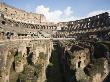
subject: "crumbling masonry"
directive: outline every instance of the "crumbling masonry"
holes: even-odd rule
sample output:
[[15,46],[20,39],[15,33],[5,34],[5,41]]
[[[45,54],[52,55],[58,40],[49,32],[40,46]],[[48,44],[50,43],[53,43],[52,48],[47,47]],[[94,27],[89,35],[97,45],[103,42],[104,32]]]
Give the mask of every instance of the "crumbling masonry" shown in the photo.
[[23,10],[12,7],[4,3],[0,3],[0,82],[44,82],[48,81],[46,77],[46,70],[50,62],[49,60],[53,51],[56,45],[59,50],[58,54],[59,56],[59,60],[62,76],[65,82],[109,82],[110,80],[110,75],[109,71],[110,65],[110,17],[108,13],[107,12],[91,17],[79,20],[73,21],[64,22],[60,22],[56,24],[47,21],[44,15],[40,14],[33,13],[29,13]]

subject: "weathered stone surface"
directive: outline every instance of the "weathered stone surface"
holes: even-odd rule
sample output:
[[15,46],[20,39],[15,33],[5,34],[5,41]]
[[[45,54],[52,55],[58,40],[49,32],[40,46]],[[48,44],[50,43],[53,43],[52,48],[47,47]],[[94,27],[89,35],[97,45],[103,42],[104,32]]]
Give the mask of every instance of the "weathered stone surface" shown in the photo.
[[[61,65],[61,69],[60,70],[62,74],[65,81],[70,82],[103,82],[107,76],[109,72],[110,46],[110,18],[107,12],[88,18],[83,19],[75,21],[63,22],[61,22],[57,24],[47,22],[44,16],[45,15],[38,14],[28,13],[19,9],[10,6],[3,3],[0,3],[0,10],[5,12],[0,12],[0,82],[45,82],[46,80],[46,69],[49,63],[49,59],[50,59],[53,47],[53,40],[57,41],[56,42],[55,46],[59,47],[59,53],[57,54],[59,57],[59,64],[57,65]],[[67,42],[60,39],[63,38],[67,40],[67,38],[73,39]],[[54,40],[57,39],[59,40]]]
[[[68,78],[65,78],[69,80],[72,76],[73,80],[71,81],[80,82],[103,82],[106,78],[108,75],[110,70],[109,69],[109,64],[108,60],[109,62],[108,58],[105,58],[106,55],[107,55],[109,54],[105,54],[101,56],[101,55],[98,57],[100,58],[96,57],[95,59],[95,56],[100,54],[104,54],[103,53],[99,53],[101,48],[99,48],[99,50],[95,48],[95,50],[95,51],[93,51],[94,49],[92,48],[91,48],[85,44],[82,44],[79,42],[80,43],[76,43],[76,46],[75,44],[74,46],[75,42],[67,41],[63,42],[62,40],[61,44],[62,52],[63,52],[62,56],[61,60],[62,58],[62,65],[64,69],[63,72],[64,70],[64,74],[66,71],[65,77],[66,77]],[[103,50],[104,48],[110,50],[106,47],[108,46],[103,45],[105,46],[102,46]],[[74,43],[73,45],[69,45],[73,43]],[[94,52],[95,53],[91,53],[91,51]],[[97,46],[99,46],[98,44],[97,42]],[[68,72],[72,72],[72,74],[70,73]],[[86,48],[82,48],[84,47],[86,47]],[[81,46],[83,45],[83,47]],[[105,51],[106,53],[106,50]]]

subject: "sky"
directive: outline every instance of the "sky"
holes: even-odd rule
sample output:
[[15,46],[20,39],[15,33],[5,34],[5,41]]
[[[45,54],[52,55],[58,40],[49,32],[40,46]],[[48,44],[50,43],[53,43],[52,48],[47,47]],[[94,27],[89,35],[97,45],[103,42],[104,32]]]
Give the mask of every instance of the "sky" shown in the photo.
[[68,21],[81,19],[95,15],[105,12],[109,12],[110,14],[110,0],[1,0],[1,2],[4,2],[8,4],[17,8],[19,8],[26,11],[31,12],[42,14],[44,14],[46,16],[47,20],[51,22]]

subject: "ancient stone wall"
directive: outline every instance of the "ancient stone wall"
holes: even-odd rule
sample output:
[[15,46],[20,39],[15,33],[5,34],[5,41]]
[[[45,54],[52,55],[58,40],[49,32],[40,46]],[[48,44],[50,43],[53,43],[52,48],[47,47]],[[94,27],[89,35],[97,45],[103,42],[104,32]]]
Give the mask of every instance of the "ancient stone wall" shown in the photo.
[[63,38],[75,38],[76,36],[80,36],[84,37],[81,35],[88,35],[88,37],[90,37],[89,35],[92,35],[97,37],[97,35],[101,36],[100,35],[103,34],[102,36],[105,37],[106,35],[106,38],[109,38],[110,22],[110,18],[108,13],[106,12],[92,17],[91,17],[79,20],[66,22],[62,22],[58,23],[58,26],[60,26],[61,30],[56,32],[56,34],[54,34],[54,37]]
[[[39,38],[40,36],[46,38],[46,37],[51,37],[52,31],[57,29],[56,25],[54,24],[49,25],[51,24],[31,24],[27,23],[19,22],[4,18],[1,16],[0,19],[0,38],[1,40],[8,39],[23,39],[23,38],[27,39],[31,38],[29,39],[34,38]],[[43,33],[45,34],[42,34]],[[46,35],[47,33],[47,36]]]
[[20,9],[15,8],[4,3],[0,3],[0,12],[1,10],[4,14],[4,17],[8,19],[10,19],[16,21],[27,23],[35,24],[43,22],[46,22],[46,19],[44,15],[35,13],[29,13]]
[[[72,41],[60,41],[60,46],[62,50],[61,52],[62,52],[61,60],[62,66],[62,70],[63,70],[66,81],[67,82],[71,79],[71,81],[76,82],[103,82],[106,78],[109,73],[110,69],[109,71],[109,64],[108,60],[109,61],[106,57],[107,54],[104,54],[101,52],[102,50],[97,48],[92,48],[92,44],[93,46],[94,47],[96,46],[92,43],[89,45],[88,44],[89,42],[84,43],[84,44],[77,41],[78,42]],[[101,55],[103,54],[103,56],[97,58],[96,59],[94,55],[98,55],[97,56],[100,54]],[[105,49],[104,48],[107,48],[104,46],[103,45],[103,50]],[[107,51],[103,51],[103,52],[105,53],[109,51],[109,50]],[[98,42],[94,44],[98,44],[96,45],[99,46]],[[100,47],[101,49],[101,46]],[[100,52],[102,53],[99,53]]]
[[[42,82],[46,80],[45,72],[46,68],[49,63],[49,61],[53,47],[52,42],[50,41],[18,41],[14,42],[11,42],[5,43],[1,46],[0,44],[0,82],[10,82],[14,81],[15,82],[14,80],[17,80],[17,78],[21,80],[25,79],[27,78],[21,78],[20,79],[19,74],[23,75],[22,73],[23,71],[23,73],[27,71],[27,74],[29,69],[23,67],[28,67],[34,69],[35,66],[39,65],[41,66],[32,71],[32,70],[30,71],[35,72],[33,71],[37,70],[35,76],[34,75],[33,77],[34,81],[35,79],[34,77],[36,77],[36,80],[38,82],[42,81]],[[31,78],[31,73],[29,77],[28,75],[25,74],[26,77],[28,77],[27,81],[28,80]],[[13,75],[15,74],[16,76]],[[15,77],[10,77],[13,76]],[[11,71],[13,72],[10,72]],[[9,80],[10,78],[10,81]]]
[[[1,10],[0,19],[0,82],[18,82],[44,82],[46,79],[46,69],[49,63],[49,61],[53,47],[53,43],[50,39],[53,38],[71,38],[74,40],[66,41],[57,41],[56,45],[61,51],[59,58],[60,57],[61,57],[61,61],[57,61],[61,63],[61,64],[63,75],[67,82],[71,81],[74,82],[101,82],[105,79],[109,72],[109,66],[110,60],[109,62],[110,56],[110,41],[109,43],[110,37],[110,18],[107,12],[88,18],[83,19],[81,20],[65,22],[61,22],[56,25],[52,23],[52,24],[48,23],[44,23],[42,22],[46,22],[44,16],[40,14],[28,13],[22,10],[11,7],[1,2],[0,7],[0,12]],[[45,37],[46,33],[51,35],[48,36],[50,37]],[[42,40],[38,40],[38,38],[43,38]],[[44,40],[46,38],[50,38],[48,39],[50,40]],[[61,30],[57,30],[58,27]]]

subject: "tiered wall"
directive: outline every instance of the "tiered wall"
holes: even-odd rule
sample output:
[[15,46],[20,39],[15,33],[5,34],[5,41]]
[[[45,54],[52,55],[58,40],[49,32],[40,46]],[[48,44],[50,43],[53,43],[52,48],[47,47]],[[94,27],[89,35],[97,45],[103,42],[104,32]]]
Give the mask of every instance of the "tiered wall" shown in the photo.
[[75,36],[87,34],[85,35],[89,34],[88,35],[96,34],[96,35],[101,33],[104,32],[104,33],[108,33],[110,29],[110,18],[108,13],[106,12],[95,16],[83,19],[75,21],[66,22],[60,23],[57,24],[60,25],[61,29],[62,30],[58,31],[54,37],[68,38],[71,37],[69,38],[74,38]]
[[8,19],[10,19],[21,22],[27,23],[38,24],[36,23],[46,22],[46,19],[44,15],[35,13],[29,13],[20,9],[15,8],[8,5],[4,3],[0,3],[0,10],[4,13],[4,17]]

